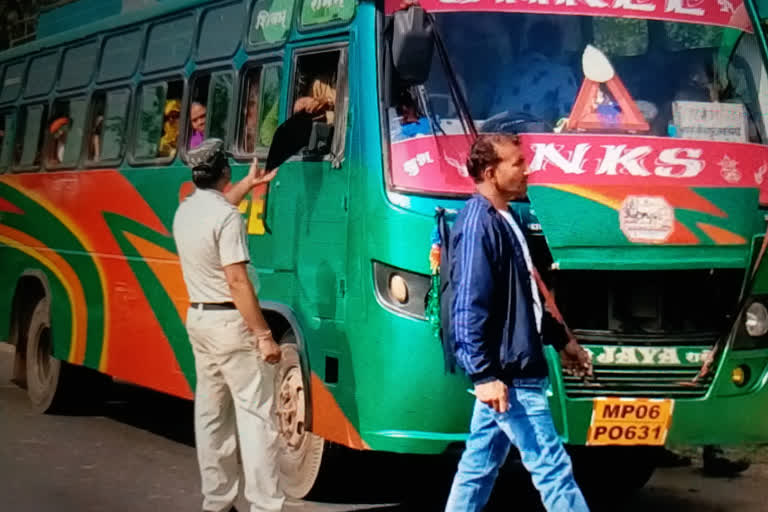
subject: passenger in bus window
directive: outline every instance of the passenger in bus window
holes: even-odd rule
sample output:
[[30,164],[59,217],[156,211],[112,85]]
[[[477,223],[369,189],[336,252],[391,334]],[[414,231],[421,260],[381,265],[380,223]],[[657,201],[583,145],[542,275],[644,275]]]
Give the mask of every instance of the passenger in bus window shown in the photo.
[[250,84],[245,111],[245,118],[244,149],[245,153],[253,153],[255,150],[258,136],[259,98],[259,84],[256,79]]
[[103,127],[103,114],[96,117],[91,137],[91,160],[95,161],[99,161],[100,157],[101,139]]
[[206,124],[206,117],[207,111],[206,106],[199,102],[194,101],[190,108],[190,121],[192,132],[189,141],[189,149],[193,149],[199,146],[204,139],[205,128]]
[[249,87],[249,91],[244,115],[245,119],[244,125],[245,129],[243,136],[243,148],[244,152],[249,154],[255,152],[257,147],[269,147],[279,123],[279,115],[278,111],[279,105],[279,101],[273,101],[271,105],[265,105],[267,112],[262,115],[260,108],[260,86],[258,81],[254,80]]
[[65,117],[59,117],[52,122],[49,128],[51,138],[48,161],[48,165],[57,165],[62,164],[66,145],[67,134],[69,130],[70,122],[69,118]]
[[312,83],[306,96],[298,98],[294,105],[294,113],[303,112],[315,115],[317,120],[321,120],[325,116],[325,121],[329,124],[333,124],[335,119],[334,113],[336,96],[335,77],[329,74],[317,76],[311,83]]
[[692,60],[687,67],[675,96],[675,100],[679,100],[705,102],[717,102],[719,94],[714,79],[714,74],[712,65],[698,60]]
[[163,134],[159,142],[158,153],[158,157],[173,157],[176,153],[177,141],[179,133],[179,122],[181,107],[181,102],[176,99],[167,100],[164,112]]

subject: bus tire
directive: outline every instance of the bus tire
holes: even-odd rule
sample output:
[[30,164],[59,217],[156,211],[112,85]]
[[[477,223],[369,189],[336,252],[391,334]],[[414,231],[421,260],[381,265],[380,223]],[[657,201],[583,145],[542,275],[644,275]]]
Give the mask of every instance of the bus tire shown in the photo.
[[89,368],[72,365],[53,356],[53,344],[50,326],[50,302],[48,298],[42,298],[36,304],[31,315],[26,334],[25,375],[27,393],[34,410],[39,413],[93,413],[101,405],[110,387],[112,381],[111,377]]
[[304,375],[299,348],[294,333],[290,330],[279,340],[282,355],[275,372],[275,407],[277,414],[277,425],[279,441],[279,450],[278,463],[281,487],[288,497],[300,499],[309,495],[318,480],[322,463],[325,446],[324,439],[314,434],[307,429],[311,404],[305,388],[309,381],[308,376]]
[[27,342],[26,351],[26,382],[28,396],[36,413],[51,413],[62,409],[64,404],[64,392],[62,384],[64,373],[64,363],[53,357],[53,347],[50,326],[50,301],[46,298],[42,298],[34,307],[28,326],[26,338]]

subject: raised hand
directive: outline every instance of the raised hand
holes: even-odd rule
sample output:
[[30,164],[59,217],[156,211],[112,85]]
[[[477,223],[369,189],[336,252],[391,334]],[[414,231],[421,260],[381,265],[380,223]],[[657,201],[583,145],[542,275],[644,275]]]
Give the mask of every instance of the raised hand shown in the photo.
[[246,179],[248,180],[250,188],[252,188],[258,185],[269,182],[276,176],[278,169],[269,170],[269,172],[265,169],[260,169],[258,165],[258,158],[254,157],[251,163]]

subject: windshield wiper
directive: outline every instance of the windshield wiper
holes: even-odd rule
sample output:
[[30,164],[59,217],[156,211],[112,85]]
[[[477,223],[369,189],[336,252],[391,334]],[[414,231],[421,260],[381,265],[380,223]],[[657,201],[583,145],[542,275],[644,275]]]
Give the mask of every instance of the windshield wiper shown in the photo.
[[464,96],[459,85],[458,79],[451,62],[446,49],[434,16],[432,13],[427,12],[426,16],[432,27],[432,35],[439,58],[448,78],[448,83],[451,96],[457,108],[460,120],[464,128],[464,132],[471,135],[473,139],[478,137],[478,132]]

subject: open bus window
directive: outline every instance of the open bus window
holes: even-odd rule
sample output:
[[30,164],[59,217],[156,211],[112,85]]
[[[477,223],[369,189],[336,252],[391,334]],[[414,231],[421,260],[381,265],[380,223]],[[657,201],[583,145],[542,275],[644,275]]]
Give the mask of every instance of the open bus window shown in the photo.
[[337,113],[337,84],[340,50],[302,55],[297,59],[297,69],[294,78],[294,90],[293,113],[303,112],[312,116],[314,121],[309,144],[305,152],[307,156],[322,156],[330,153]]
[[7,168],[7,164],[5,160],[5,152],[6,122],[6,114],[0,114],[0,172],[4,172]]
[[137,160],[174,159],[177,150],[184,84],[182,80],[174,80],[145,85],[141,89],[138,105],[138,113],[134,153]]
[[130,91],[126,89],[118,89],[105,92],[101,91],[95,93],[92,97],[90,123],[88,131],[88,159],[90,163],[117,162],[122,158],[125,148],[125,130],[130,100]]
[[[720,101],[726,104],[738,106],[743,105],[743,110],[746,114],[747,128],[747,137],[750,142],[766,143],[768,139],[764,119],[764,113],[768,111],[768,83],[760,78],[765,74],[761,73],[762,61],[756,35],[743,33],[728,63],[727,70],[727,85],[723,90],[720,96]],[[715,83],[719,82],[716,76]]]
[[91,113],[88,130],[87,145],[88,150],[87,159],[90,162],[100,162],[102,159],[102,148],[104,128],[104,117],[106,100],[106,96],[104,92],[97,92],[93,94],[91,102]]
[[87,107],[87,101],[83,98],[67,100],[59,100],[54,102],[48,122],[46,133],[47,140],[46,147],[46,167],[50,168],[69,167],[75,167],[79,160],[82,144]]
[[206,132],[209,90],[211,79],[211,75],[200,75],[194,82],[192,93],[190,99],[187,132],[188,149],[193,149],[199,146],[205,138]]
[[217,73],[198,76],[194,82],[192,93],[190,101],[187,131],[187,149],[193,149],[197,147],[207,138],[218,138],[226,141],[229,122],[229,112],[233,97],[233,82],[232,73],[228,72]]
[[28,170],[40,166],[45,129],[46,130],[48,106],[44,104],[22,106],[20,111],[19,122],[17,129],[17,135],[14,147],[14,161],[15,169],[20,170]]
[[691,33],[690,28],[675,27],[671,24],[666,24],[669,48],[686,57],[678,64],[682,74],[678,81],[672,104],[672,113],[668,121],[668,135],[687,138],[736,142],[750,142],[763,143],[766,139],[765,128],[761,113],[767,105],[760,104],[761,92],[757,85],[762,63],[755,36],[728,29],[713,27],[702,27],[701,33]]
[[282,70],[280,65],[274,64],[262,67],[252,68],[245,73],[243,80],[243,89],[240,126],[237,147],[239,153],[245,155],[252,155],[259,149],[266,151],[270,146],[279,121],[279,105]]
[[10,166],[12,160],[14,145],[14,140],[16,133],[16,118],[14,112],[5,112],[0,115],[0,173],[6,172]]

